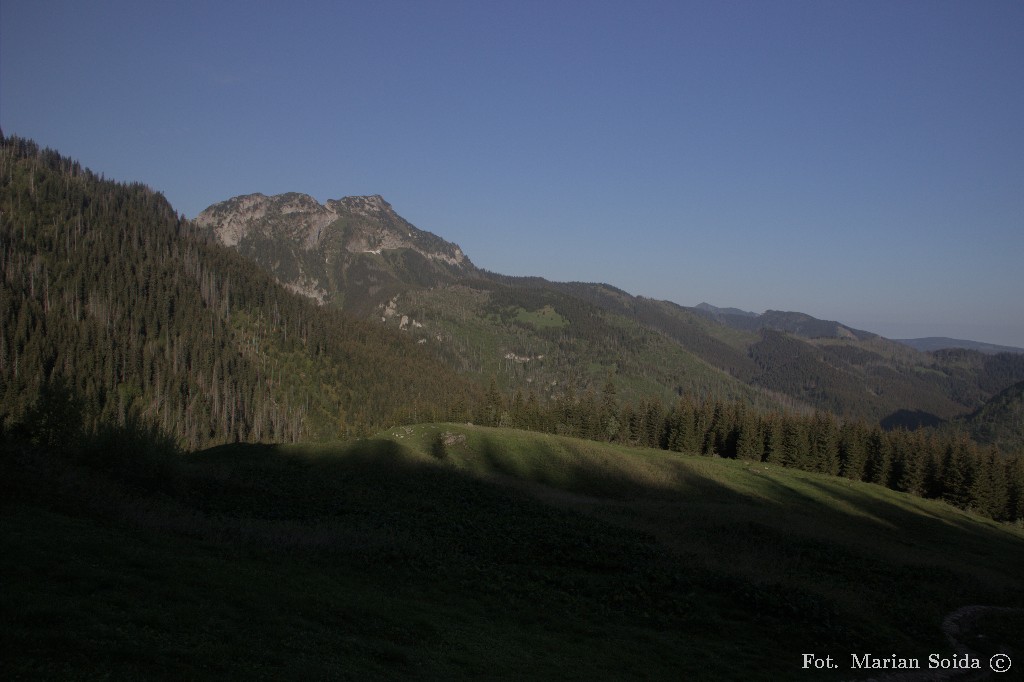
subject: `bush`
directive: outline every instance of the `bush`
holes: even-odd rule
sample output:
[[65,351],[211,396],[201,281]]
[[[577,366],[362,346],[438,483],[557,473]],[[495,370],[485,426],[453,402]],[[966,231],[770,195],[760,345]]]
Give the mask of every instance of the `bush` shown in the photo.
[[432,456],[439,460],[444,460],[447,456],[447,446],[446,442],[448,434],[439,431],[434,437],[431,443],[430,452]]

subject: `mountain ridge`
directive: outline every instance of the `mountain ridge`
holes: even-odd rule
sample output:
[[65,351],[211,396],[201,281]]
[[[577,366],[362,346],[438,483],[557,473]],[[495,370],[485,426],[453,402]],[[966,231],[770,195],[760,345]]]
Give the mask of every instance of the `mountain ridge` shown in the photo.
[[[255,232],[274,238],[297,239],[307,251],[317,249],[326,238],[324,232],[340,219],[354,215],[379,222],[386,228],[373,231],[359,231],[346,237],[344,247],[349,253],[380,255],[384,252],[410,249],[429,259],[464,268],[467,272],[482,273],[456,243],[448,241],[435,233],[420,229],[398,214],[381,194],[349,195],[321,203],[310,195],[296,191],[272,195],[257,193],[237,196],[207,207],[195,219],[196,224],[210,233],[219,243],[245,251],[239,244]],[[702,302],[693,307],[669,302],[735,328],[751,331],[767,328],[809,338],[885,338],[874,332],[854,328],[839,321],[816,318],[803,312],[770,309],[760,313]],[[889,339],[924,352],[954,348],[964,348],[990,354],[1004,352],[1024,353],[1023,348],[945,337],[926,337],[918,339]],[[324,291],[317,294],[293,281],[281,280],[291,288],[323,303],[327,297]],[[486,274],[528,280],[542,280],[550,284],[578,285],[591,283],[552,282],[527,275]],[[622,290],[609,283],[592,283],[626,297],[645,298]],[[272,220],[294,215],[292,229],[282,229],[283,223]]]
[[379,321],[411,336],[417,343],[435,345],[453,366],[484,381],[496,376],[500,388],[557,397],[574,383],[577,390],[598,390],[609,373],[616,375],[632,398],[653,394],[667,400],[687,392],[703,395],[712,392],[801,411],[823,409],[900,427],[911,414],[915,423],[939,423],[974,411],[1001,389],[1024,377],[1024,361],[987,365],[981,357],[924,353],[871,332],[794,311],[768,310],[760,314],[706,304],[690,307],[631,294],[608,283],[551,282],[539,277],[501,275],[476,268],[458,246],[410,224],[379,195],[331,200],[323,205],[304,194],[257,197],[261,209],[239,217],[236,206],[254,201],[251,194],[214,204],[196,221],[224,243],[237,238],[234,248],[294,290]]
[[994,354],[1006,352],[1011,353],[1024,353],[1024,348],[995,344],[984,342],[946,337],[923,337],[910,339],[892,339],[895,341],[924,352],[952,349],[962,349],[973,350],[987,354]]

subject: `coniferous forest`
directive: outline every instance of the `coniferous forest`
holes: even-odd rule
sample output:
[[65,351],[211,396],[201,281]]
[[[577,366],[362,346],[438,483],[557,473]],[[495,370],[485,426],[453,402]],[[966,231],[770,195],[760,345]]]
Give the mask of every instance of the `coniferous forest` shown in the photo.
[[757,409],[737,400],[684,396],[666,408],[660,398],[618,401],[613,376],[600,393],[569,387],[558,396],[503,395],[493,380],[486,390],[458,374],[428,350],[376,324],[290,293],[236,253],[211,242],[156,192],[143,185],[112,182],[26,139],[4,138],[0,155],[0,397],[0,426],[5,438],[33,438],[55,442],[113,425],[148,429],[188,449],[239,441],[297,442],[365,435],[398,423],[466,420],[676,451],[759,461],[865,481],[925,497],[938,498],[1004,522],[1024,519],[1024,467],[1019,457],[973,443],[962,431],[886,430],[862,420],[844,420],[830,413]]
[[0,379],[0,428],[12,436],[24,430],[74,428],[35,409],[41,396],[66,395],[86,431],[108,423],[144,422],[174,436],[188,449],[237,440],[288,442],[365,434],[398,422],[459,418],[476,394],[476,388],[412,343],[369,322],[318,306],[289,292],[233,252],[202,239],[187,220],[177,215],[162,195],[142,185],[113,182],[25,139],[5,138],[0,153]]
[[874,484],[926,498],[939,499],[1003,522],[1024,520],[1024,462],[1018,454],[1003,454],[996,446],[981,447],[960,430],[886,429],[862,420],[845,420],[823,411],[806,412],[756,410],[741,401],[682,396],[668,407],[659,399],[617,401],[615,383],[610,377],[600,395],[589,389],[580,395],[570,391],[557,399],[542,404],[535,395],[516,392],[510,400],[502,395],[493,381],[476,410],[477,422],[493,426],[507,426],[607,442],[751,461],[821,473]]

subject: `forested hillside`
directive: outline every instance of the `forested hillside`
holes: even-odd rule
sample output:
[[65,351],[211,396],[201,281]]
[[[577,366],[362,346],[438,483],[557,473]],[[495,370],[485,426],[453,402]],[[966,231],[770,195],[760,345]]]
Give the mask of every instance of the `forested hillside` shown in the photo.
[[1018,382],[998,394],[978,410],[963,420],[973,439],[980,443],[992,444],[1005,451],[1024,450],[1021,445],[1024,441],[1024,382]]
[[831,411],[843,417],[882,423],[886,428],[932,426],[975,409],[1000,390],[1024,378],[1024,355],[1005,353],[987,355],[973,350],[951,350],[932,353],[920,352],[888,339],[802,314],[768,311],[762,315],[709,313],[706,308],[685,308],[674,303],[634,296],[606,285],[577,283],[547,283],[552,287],[631,319],[648,328],[658,330],[698,358],[787,405]]
[[176,214],[162,195],[142,185],[115,183],[25,139],[3,138],[0,158],[0,427],[7,433],[38,427],[25,420],[53,420],[34,409],[40,393],[51,389],[72,395],[86,426],[142,418],[173,434],[187,447],[239,440],[293,441],[360,433],[402,420],[459,417],[476,389],[411,341],[370,322],[312,304],[307,298],[289,292],[233,251],[200,238],[191,223]]
[[494,376],[500,388],[510,395],[516,391],[535,394],[541,400],[556,399],[571,391],[599,390],[609,372],[614,373],[621,392],[632,399],[654,396],[667,401],[685,392],[739,398],[758,406],[774,408],[792,401],[750,386],[719,367],[694,354],[667,335],[578,296],[556,284],[530,278],[515,278],[492,274],[462,285],[407,291],[395,301],[395,312],[386,323],[400,329],[403,319],[409,319],[404,332],[440,349],[455,367],[485,384]]

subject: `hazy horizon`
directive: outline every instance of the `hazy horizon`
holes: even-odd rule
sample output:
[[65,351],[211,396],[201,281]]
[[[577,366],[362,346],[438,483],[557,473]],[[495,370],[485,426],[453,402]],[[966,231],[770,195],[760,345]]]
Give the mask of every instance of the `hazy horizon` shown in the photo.
[[730,2],[558,3],[385,2],[350,5],[322,2],[252,7],[247,3],[7,2],[0,5],[0,125],[5,133],[28,137],[114,179],[142,182],[165,194],[177,211],[193,217],[207,206],[239,194],[299,191],[323,199],[381,193],[407,221],[460,245],[477,266],[505,274],[608,283],[634,294],[692,305],[702,302],[753,311],[794,310],[895,338],[942,336],[1024,347],[1024,170],[1023,5],[1015,2],[777,3]]

